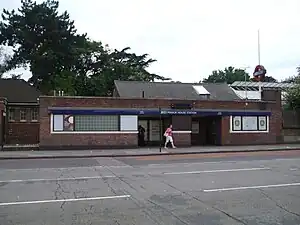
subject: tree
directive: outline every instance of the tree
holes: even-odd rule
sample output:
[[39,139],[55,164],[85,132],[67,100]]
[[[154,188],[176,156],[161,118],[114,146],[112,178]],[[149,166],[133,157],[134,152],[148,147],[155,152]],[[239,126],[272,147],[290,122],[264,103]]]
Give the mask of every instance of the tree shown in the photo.
[[297,67],[297,72],[298,74],[296,76],[289,78],[292,82],[288,82],[296,84],[296,86],[292,88],[287,89],[286,91],[285,98],[286,108],[294,110],[299,110],[300,108],[300,67]]
[[[271,76],[265,76],[264,80],[261,82],[267,82],[274,83],[278,82],[276,79]],[[258,82],[253,78],[251,78],[250,81],[254,82]]]
[[89,88],[79,91],[85,95],[89,95],[93,96],[95,95],[112,96],[114,88],[114,80],[143,81],[148,81],[152,82],[156,80],[170,80],[167,78],[163,77],[156,74],[148,73],[147,68],[156,60],[149,58],[147,54],[139,55],[134,54],[136,53],[129,53],[130,47],[125,48],[120,51],[116,50],[111,50],[108,46],[104,47],[98,42],[94,42],[91,46],[95,49],[89,57],[87,67],[85,72],[89,77],[79,76],[80,82],[84,81]]
[[70,20],[69,14],[65,12],[61,14],[58,13],[58,1],[48,0],[39,4],[31,0],[21,0],[22,4],[17,13],[15,10],[9,11],[4,9],[2,15],[2,21],[0,24],[0,44],[3,44],[14,47],[14,53],[11,59],[8,63],[8,69],[11,69],[29,64],[32,76],[29,80],[33,85],[43,90],[48,90],[54,88],[56,76],[66,70],[71,70],[77,59],[86,40],[85,35],[78,35],[74,26],[74,21]]
[[39,4],[31,0],[21,0],[21,6],[16,12],[15,10],[9,11],[4,9],[2,15],[2,22],[0,22],[0,44],[6,45],[14,47],[14,53],[12,57],[8,62],[7,69],[11,69],[24,66],[29,65],[32,76],[29,80],[29,82],[46,94],[55,90],[62,90],[71,95],[100,95],[109,96],[113,93],[114,80],[141,80],[145,81],[166,80],[164,77],[147,72],[147,68],[156,60],[149,58],[147,54],[139,55],[132,53],[128,53],[129,47],[120,51],[116,50],[112,50],[107,46],[103,46],[101,42],[96,42],[88,39],[85,34],[78,34],[73,22],[67,12],[59,13],[58,10],[59,4],[57,0],[47,0]]
[[205,79],[204,78],[203,83],[224,83],[231,84],[236,81],[248,81],[250,80],[250,76],[249,75],[245,70],[241,69],[237,69],[233,67],[230,66],[230,67],[225,68],[223,72],[223,70],[214,70],[211,75],[207,76],[209,77]]

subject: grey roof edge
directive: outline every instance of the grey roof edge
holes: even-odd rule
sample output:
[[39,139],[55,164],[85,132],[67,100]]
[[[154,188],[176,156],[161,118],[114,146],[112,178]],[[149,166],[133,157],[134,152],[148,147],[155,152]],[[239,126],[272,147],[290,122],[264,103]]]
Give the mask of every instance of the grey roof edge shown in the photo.
[[195,82],[173,82],[169,81],[163,82],[164,81],[157,82],[141,81],[128,81],[118,80],[114,80],[114,84],[116,85],[118,83],[142,83],[147,84],[147,83],[164,84],[174,84],[181,85],[179,84],[190,85],[200,85],[211,84],[220,85],[224,85],[224,84],[228,85],[230,84],[224,83],[203,83],[197,82],[199,83]]
[[[158,107],[156,108],[113,108],[97,107],[99,108],[93,107],[48,107],[48,109],[53,110],[85,110],[102,110],[106,109],[115,110],[124,110],[131,109],[144,111],[142,110],[156,110],[160,109]],[[201,108],[197,109],[197,108],[189,110],[190,109],[177,109],[165,108],[161,108],[161,110],[183,111],[191,111],[208,112],[206,111],[217,112],[221,111],[224,112],[233,112],[231,111],[238,112],[258,112],[256,111],[265,112],[270,112],[270,110],[262,110],[248,109],[244,110],[238,109],[205,109]]]

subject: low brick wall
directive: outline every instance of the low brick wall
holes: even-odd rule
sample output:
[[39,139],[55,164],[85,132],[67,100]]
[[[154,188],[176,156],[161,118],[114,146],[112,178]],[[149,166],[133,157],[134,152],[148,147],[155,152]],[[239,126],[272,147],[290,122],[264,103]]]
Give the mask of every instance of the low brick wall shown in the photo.
[[86,150],[91,149],[98,149],[121,148],[138,148],[138,138],[137,134],[131,133],[96,134],[76,134],[52,134],[48,139],[46,136],[42,136],[40,142],[40,149],[44,150],[48,149],[52,150],[65,149],[82,149]]

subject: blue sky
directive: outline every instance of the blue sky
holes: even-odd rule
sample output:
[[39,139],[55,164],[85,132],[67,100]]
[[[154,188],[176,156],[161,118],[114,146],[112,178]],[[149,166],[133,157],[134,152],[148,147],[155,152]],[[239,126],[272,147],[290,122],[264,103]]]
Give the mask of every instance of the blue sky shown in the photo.
[[[200,0],[153,0],[149,1],[141,0],[60,0],[60,11],[68,10],[79,32],[87,32],[90,38],[101,41],[115,48],[131,47],[134,52],[142,54],[147,53],[158,61],[148,69],[152,72],[184,82],[197,82],[208,76],[213,70],[222,69],[227,66],[242,67],[251,66],[246,70],[251,74],[258,63],[257,42],[257,30],[260,29],[261,51],[261,64],[265,66],[268,71],[267,75],[272,76],[280,80],[296,74],[296,66],[300,65],[300,16],[299,12],[300,6],[300,0],[212,0],[208,1]],[[20,0],[12,0],[8,1],[1,1],[0,8],[14,9],[20,6]],[[31,73],[18,70],[24,73],[24,78],[28,78]]]

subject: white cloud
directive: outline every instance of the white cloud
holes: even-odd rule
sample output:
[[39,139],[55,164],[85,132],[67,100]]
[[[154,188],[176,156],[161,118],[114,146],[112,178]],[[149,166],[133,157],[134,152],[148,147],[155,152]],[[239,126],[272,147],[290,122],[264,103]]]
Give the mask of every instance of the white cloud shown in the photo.
[[[153,72],[178,80],[186,82],[198,81],[210,74],[212,70],[221,69],[227,66],[233,66],[237,67],[250,66],[247,72],[251,73],[258,62],[257,45],[257,29],[260,29],[261,39],[261,63],[268,69],[268,74],[280,80],[284,78],[295,74],[296,68],[300,63],[300,46],[298,42],[300,38],[300,17],[298,11],[300,4],[300,0],[266,0],[262,1],[254,0],[212,0],[208,1],[200,0],[155,0],[149,1],[127,0],[88,0],[82,1],[60,0],[60,10],[68,10],[74,20],[79,32],[87,32],[90,37],[108,44],[112,47],[119,48],[130,46],[132,50],[140,54],[147,53],[158,61],[149,69]],[[18,7],[19,0],[15,0],[0,4],[4,7]]]

